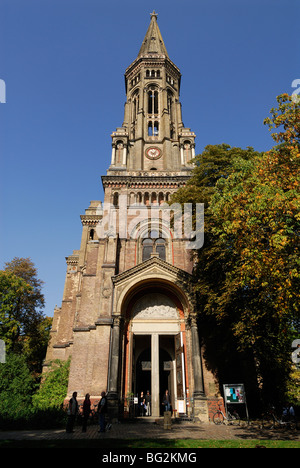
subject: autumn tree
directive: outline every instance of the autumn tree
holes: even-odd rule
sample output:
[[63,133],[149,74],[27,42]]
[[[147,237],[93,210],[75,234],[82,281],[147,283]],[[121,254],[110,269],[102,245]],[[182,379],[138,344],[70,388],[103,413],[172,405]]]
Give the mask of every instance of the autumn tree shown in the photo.
[[0,271],[0,338],[5,341],[7,351],[17,352],[21,352],[22,346],[20,338],[27,330],[27,324],[26,311],[23,306],[24,302],[28,303],[33,292],[32,287],[23,279],[15,275],[11,272],[4,271]]
[[[254,373],[261,394],[276,400],[283,398],[291,373],[291,342],[293,337],[297,336],[299,320],[299,180],[299,104],[293,102],[287,94],[278,97],[278,108],[271,109],[271,117],[264,122],[277,131],[272,135],[277,145],[271,150],[263,154],[252,152],[247,158],[242,151],[231,150],[231,158],[224,161],[224,146],[209,147],[196,159],[197,167],[186,189],[181,189],[177,202],[206,201],[204,247],[195,253],[196,265],[194,271],[199,301],[199,318],[202,322],[202,328],[209,320],[213,323],[211,336],[218,336],[219,359],[222,367],[222,356],[228,356],[228,348],[236,348],[246,364],[247,369]],[[213,164],[206,157],[215,153]]]

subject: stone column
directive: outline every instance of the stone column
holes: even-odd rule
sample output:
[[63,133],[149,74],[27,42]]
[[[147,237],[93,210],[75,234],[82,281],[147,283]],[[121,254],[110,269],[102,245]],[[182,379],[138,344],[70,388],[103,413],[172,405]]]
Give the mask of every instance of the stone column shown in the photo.
[[109,370],[108,393],[108,404],[110,416],[113,421],[118,420],[118,384],[119,366],[120,344],[120,328],[122,317],[118,316],[113,316],[113,326],[111,336],[111,342],[110,357]]
[[111,165],[115,165],[115,158],[116,148],[114,143],[112,146],[112,152],[111,161]]
[[184,156],[184,151],[183,144],[180,145],[181,161],[181,165],[183,166],[185,165]]
[[127,146],[125,143],[123,149],[123,154],[122,163],[125,167],[126,166],[127,160]]
[[200,352],[199,339],[196,318],[192,317],[190,321],[192,341],[192,359],[194,378],[194,395],[204,396],[204,390],[202,370],[202,366]]
[[151,335],[151,415],[155,417],[159,417],[160,413],[159,389],[159,335],[155,333]]
[[192,159],[196,158],[195,157],[195,144],[192,144],[191,149],[192,147]]
[[200,351],[198,330],[196,317],[194,316],[190,318],[190,324],[192,343],[192,360],[194,379],[194,415],[200,419],[200,421],[208,421],[208,410],[206,398],[204,390],[203,373],[202,368],[202,364]]

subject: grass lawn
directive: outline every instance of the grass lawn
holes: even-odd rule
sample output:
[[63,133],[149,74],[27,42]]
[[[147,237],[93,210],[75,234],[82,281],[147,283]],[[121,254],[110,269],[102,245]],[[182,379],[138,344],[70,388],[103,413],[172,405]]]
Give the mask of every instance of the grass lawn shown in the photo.
[[187,449],[210,448],[300,448],[300,442],[289,440],[262,440],[257,439],[245,440],[239,439],[229,440],[173,439],[150,439],[146,440],[132,439],[107,439],[103,440],[89,439],[67,439],[63,440],[24,440],[20,441],[10,440],[0,440],[0,449],[7,448],[30,448],[34,449],[47,448],[78,448],[106,450],[109,449],[113,450],[128,449],[154,449],[158,448],[171,449],[183,448]]

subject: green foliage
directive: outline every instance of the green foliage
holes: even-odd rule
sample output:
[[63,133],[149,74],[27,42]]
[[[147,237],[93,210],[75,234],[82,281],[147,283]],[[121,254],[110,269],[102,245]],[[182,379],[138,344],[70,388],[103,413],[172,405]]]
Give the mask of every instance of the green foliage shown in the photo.
[[51,408],[61,408],[65,397],[67,393],[69,370],[70,364],[70,360],[64,362],[64,361],[55,360],[51,363],[50,367],[47,372],[46,376],[42,382],[39,389],[33,397],[33,404],[35,408],[44,410]]
[[8,418],[20,417],[20,415],[28,414],[30,410],[32,401],[32,396],[36,388],[36,383],[29,370],[24,356],[8,353],[6,357],[6,364],[0,364],[0,413],[2,417],[10,417]]
[[28,301],[32,293],[32,288],[26,281],[10,272],[0,271],[0,338],[4,340],[8,351],[16,351],[20,349],[20,345],[19,338],[24,331],[26,318],[25,317],[26,313],[23,309],[22,304]]
[[61,407],[67,390],[69,362],[65,363],[55,362],[46,377],[43,385],[37,391],[43,360],[45,356],[52,322],[51,318],[44,316],[41,310],[44,306],[44,297],[41,291],[43,283],[37,276],[37,271],[30,258],[16,258],[5,264],[5,270],[0,271],[0,339],[4,340],[6,348],[6,364],[0,364],[0,425],[5,428],[12,427],[49,427],[64,422],[65,413]]
[[290,378],[287,384],[287,392],[286,396],[288,401],[297,406],[300,407],[300,369],[295,366],[293,366],[291,371]]
[[37,271],[32,262],[29,258],[20,258],[16,257],[12,261],[5,264],[5,270],[0,271],[0,339],[4,340],[7,350],[16,353],[25,355],[28,363],[32,372],[37,375],[42,371],[42,362],[46,353],[52,319],[44,316],[41,310],[44,306],[44,297],[41,291],[43,282],[37,278]]
[[37,385],[35,380],[32,376],[24,356],[9,353],[6,359],[6,363],[0,365],[0,428],[5,429],[48,428],[61,426],[65,424],[66,414],[62,406],[62,404],[67,393],[67,389],[69,366],[69,361],[65,362],[55,361],[50,368],[43,383],[38,390]]

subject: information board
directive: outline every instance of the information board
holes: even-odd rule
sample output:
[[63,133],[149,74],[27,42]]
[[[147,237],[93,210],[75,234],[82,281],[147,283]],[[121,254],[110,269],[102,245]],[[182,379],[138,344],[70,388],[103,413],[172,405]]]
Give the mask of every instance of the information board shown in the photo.
[[226,416],[228,412],[227,407],[227,405],[236,404],[244,404],[245,406],[246,416],[248,421],[249,421],[249,417],[246,399],[246,394],[244,386],[244,384],[224,384],[223,386],[224,398],[225,407],[226,411]]
[[224,396],[226,403],[231,404],[231,403],[236,404],[234,403],[238,404],[245,403],[245,394],[244,385],[242,384],[224,384],[223,386],[224,392]]

